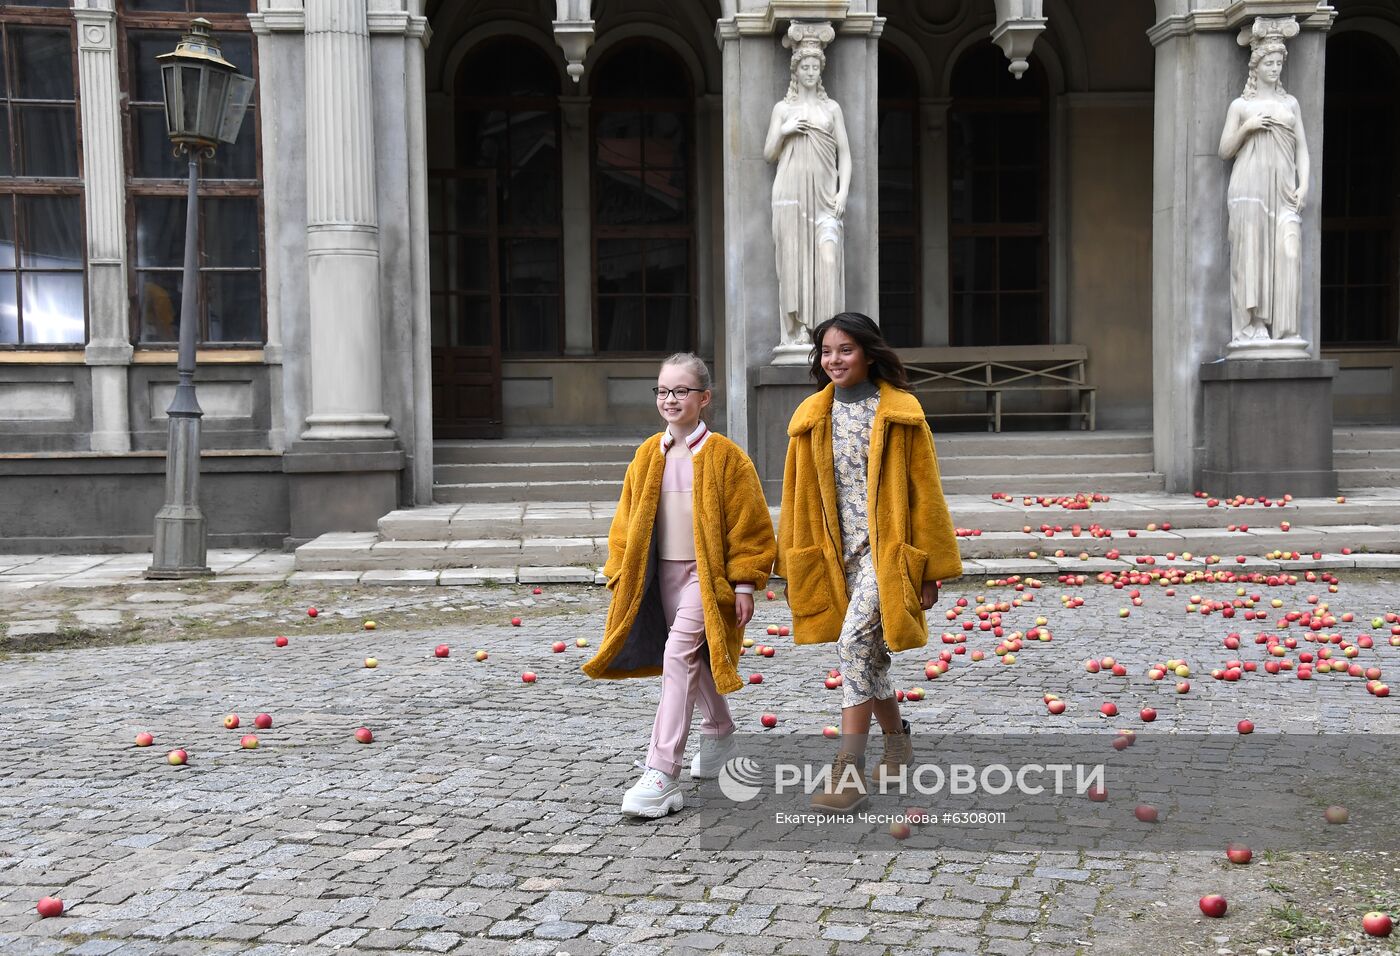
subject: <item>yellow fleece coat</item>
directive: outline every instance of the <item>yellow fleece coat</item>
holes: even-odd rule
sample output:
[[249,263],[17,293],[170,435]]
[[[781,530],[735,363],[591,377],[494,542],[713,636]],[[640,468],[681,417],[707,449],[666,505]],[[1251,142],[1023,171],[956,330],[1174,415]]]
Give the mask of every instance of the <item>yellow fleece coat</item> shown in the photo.
[[[927,643],[927,626],[921,604],[922,583],[959,577],[962,567],[953,525],[942,491],[932,435],[918,400],[909,393],[879,381],[879,402],[871,433],[867,477],[870,546],[877,578],[884,638],[892,652],[921,647]],[[798,645],[837,641],[849,602],[843,566],[831,423],[834,386],[830,385],[800,404],[790,422],[778,537],[777,575],[784,577],[794,621],[793,638]]]
[[[766,587],[776,550],[772,521],[753,463],[733,441],[712,432],[693,458],[693,516],[696,559],[711,670],[719,693],[730,693],[742,686],[737,667],[743,632],[736,622],[734,584],[752,583],[757,591]],[[595,657],[581,667],[591,678],[622,678],[660,675],[668,628],[661,605],[655,521],[660,499],[665,462],[660,433],[642,443],[627,471],[619,504],[609,531],[609,554],[604,570],[612,596],[602,642]]]

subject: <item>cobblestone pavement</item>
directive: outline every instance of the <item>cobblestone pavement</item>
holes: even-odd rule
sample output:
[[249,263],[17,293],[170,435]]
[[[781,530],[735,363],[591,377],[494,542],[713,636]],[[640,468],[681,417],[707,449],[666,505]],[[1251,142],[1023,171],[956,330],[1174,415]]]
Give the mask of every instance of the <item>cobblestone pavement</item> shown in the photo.
[[[720,851],[696,845],[722,796],[684,776],[687,810],[662,822],[625,822],[617,805],[647,744],[657,681],[589,682],[577,670],[600,634],[606,592],[596,588],[465,588],[314,590],[251,587],[214,593],[206,586],[82,596],[40,588],[0,597],[6,622],[87,614],[87,625],[140,620],[139,643],[94,642],[39,652],[11,642],[0,675],[0,954],[113,954],[556,953],[1147,953],[1395,952],[1394,944],[1360,937],[1361,913],[1400,906],[1395,856],[1328,878],[1333,929],[1293,919],[1290,898],[1315,914],[1308,877],[1327,854],[1284,855],[1233,868],[1220,853],[1149,847],[1136,851],[955,852],[913,848],[889,839],[848,849],[815,844],[805,853],[747,848],[741,831]],[[905,706],[916,727],[958,732],[1076,730],[1111,735],[1095,708],[1112,699],[1127,713],[1151,700],[1162,731],[1219,731],[1249,713],[1262,732],[1334,733],[1400,731],[1396,699],[1368,696],[1358,679],[1251,675],[1228,685],[1198,673],[1188,696],[1142,676],[1149,662],[1182,656],[1201,671],[1226,658],[1221,636],[1259,626],[1184,611],[1189,593],[1232,599],[1234,586],[1145,587],[1140,608],[1109,586],[1048,581],[1030,604],[1005,613],[1008,631],[1048,617],[1054,642],[1028,645],[1014,665],[962,658],[937,682],[923,680],[923,664],[943,646],[896,656],[896,686],[926,686],[928,699]],[[758,734],[761,711],[780,716],[772,735],[812,732],[836,720],[839,696],[821,685],[835,652],[764,636],[763,627],[788,621],[782,601],[760,601],[753,635],[778,647],[776,657],[742,664],[765,678],[730,698],[742,730]],[[1400,655],[1369,622],[1400,604],[1393,578],[1354,576],[1329,595],[1321,584],[1251,589],[1300,610],[1312,592],[1358,618],[1338,629],[1379,635],[1361,660],[1400,671]],[[947,588],[931,620],[936,634],[958,596],[1011,601],[1016,592],[965,580]],[[1083,658],[1109,654],[1127,662],[1131,676],[1112,684],[1084,672]],[[1203,919],[1195,899],[1210,891],[1230,897],[1226,919]],[[238,747],[259,711],[275,718],[255,750]],[[34,902],[52,893],[68,904],[62,918],[39,919]],[[1052,724],[1040,696],[1060,692],[1075,705]],[[996,639],[974,629],[967,646],[990,651]],[[188,766],[169,766],[166,751],[187,748]],[[139,730],[155,735],[149,749],[131,745]],[[373,744],[355,742],[358,726],[374,730]],[[1080,595],[1085,606],[1068,610],[1059,596]],[[226,713],[241,714],[243,727],[224,729]],[[1239,655],[1263,660],[1252,642]]]

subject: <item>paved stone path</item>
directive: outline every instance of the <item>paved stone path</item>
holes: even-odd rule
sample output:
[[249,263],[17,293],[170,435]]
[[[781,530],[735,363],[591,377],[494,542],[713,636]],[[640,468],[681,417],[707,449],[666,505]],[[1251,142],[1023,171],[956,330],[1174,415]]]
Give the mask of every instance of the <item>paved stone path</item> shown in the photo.
[[[1231,869],[1220,854],[1151,846],[1132,852],[1042,850],[1012,853],[930,850],[886,840],[797,852],[746,848],[743,832],[727,834],[722,851],[699,846],[723,801],[713,786],[682,779],[688,809],[661,823],[625,822],[616,808],[645,748],[658,693],[656,681],[587,682],[576,637],[596,643],[607,593],[594,587],[509,588],[274,589],[238,600],[188,597],[171,587],[141,605],[151,614],[224,617],[247,610],[239,635],[68,649],[0,657],[0,954],[304,954],[409,952],[557,954],[686,952],[1019,954],[1285,952],[1266,914],[1279,900],[1284,860]],[[1150,700],[1161,712],[1155,730],[1219,732],[1250,714],[1260,731],[1397,733],[1397,698],[1370,697],[1357,679],[1256,676],[1228,685],[1199,673],[1185,698],[1142,676],[1149,661],[1185,656],[1199,671],[1226,658],[1220,636],[1245,624],[1184,612],[1188,593],[1233,598],[1234,586],[1143,587],[1143,605],[1120,619],[1127,596],[1104,585],[1060,585],[1050,578],[1031,604],[1006,613],[1007,627],[1024,630],[1045,614],[1055,641],[1029,645],[1014,665],[962,659],[938,682],[923,680],[923,663],[942,647],[896,656],[896,686],[925,685],[929,698],[906,708],[916,727],[973,733],[1072,729],[1108,735],[1096,703],[1115,699],[1126,713]],[[775,658],[743,664],[765,678],[731,698],[741,730],[758,735],[760,711],[780,715],[772,735],[813,732],[836,719],[839,698],[820,683],[835,654],[761,634],[763,625],[787,623],[784,604],[760,600],[755,636],[780,648]],[[1356,576],[1330,596],[1321,584],[1257,589],[1300,610],[1311,592],[1359,616],[1348,637],[1400,603],[1395,579]],[[1365,953],[1385,948],[1358,938],[1360,914],[1394,900],[1394,885],[1340,899],[1342,932]],[[435,614],[366,632],[362,616],[432,601]],[[1114,684],[1084,673],[1082,659],[1108,653],[1127,662],[1131,676]],[[946,589],[938,611],[981,593],[1010,602],[1015,592],[966,580]],[[0,597],[0,613],[44,614],[44,588]],[[1212,890],[1231,898],[1230,917],[1206,921],[1195,898]],[[1394,679],[1400,653],[1383,639],[1364,657]],[[238,747],[259,711],[275,718],[254,751]],[[131,592],[118,590],[88,614],[131,614]],[[61,919],[38,919],[35,900],[60,894],[70,909]],[[1075,705],[1051,725],[1040,695],[1051,689]],[[175,746],[189,750],[189,765],[173,768],[164,757]],[[974,631],[967,646],[990,650],[996,639]],[[1083,596],[1084,607],[1065,610],[1060,594]],[[151,748],[131,746],[141,730],[156,736]],[[373,744],[355,742],[357,726],[373,728]],[[243,717],[238,731],[221,726],[230,711]],[[325,612],[312,623],[303,612],[311,601]],[[431,656],[439,641],[452,647],[447,660]]]

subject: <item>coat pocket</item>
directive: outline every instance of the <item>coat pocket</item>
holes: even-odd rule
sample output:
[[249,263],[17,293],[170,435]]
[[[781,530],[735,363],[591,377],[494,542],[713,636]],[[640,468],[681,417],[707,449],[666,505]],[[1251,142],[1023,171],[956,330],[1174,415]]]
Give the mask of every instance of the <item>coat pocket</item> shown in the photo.
[[819,614],[830,607],[831,600],[823,548],[819,545],[790,550],[785,559],[785,569],[788,575],[787,584],[787,595],[794,617],[808,617]]
[[928,559],[927,553],[910,545],[901,543],[899,549],[900,568],[903,573],[903,592],[906,609],[916,620],[923,615],[922,598],[922,586]]

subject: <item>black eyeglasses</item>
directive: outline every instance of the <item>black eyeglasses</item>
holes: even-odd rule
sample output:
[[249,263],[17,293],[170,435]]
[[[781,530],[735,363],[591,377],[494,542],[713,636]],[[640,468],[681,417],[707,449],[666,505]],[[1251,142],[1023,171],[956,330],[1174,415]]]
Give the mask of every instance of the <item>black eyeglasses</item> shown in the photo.
[[703,391],[702,389],[685,387],[679,387],[671,389],[660,387],[653,387],[652,392],[658,399],[669,396],[681,401],[683,401],[693,392]]

